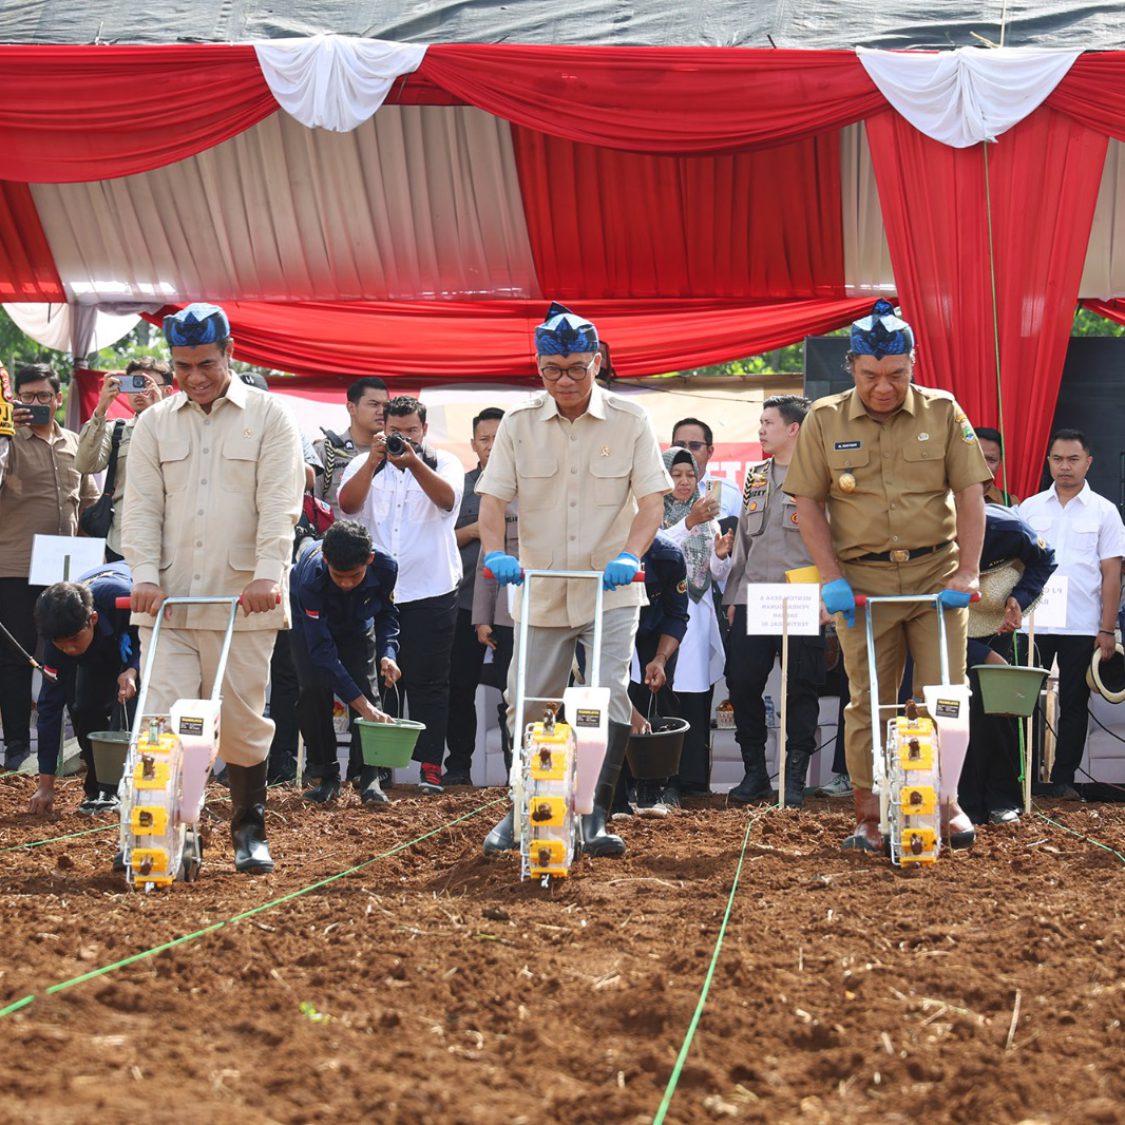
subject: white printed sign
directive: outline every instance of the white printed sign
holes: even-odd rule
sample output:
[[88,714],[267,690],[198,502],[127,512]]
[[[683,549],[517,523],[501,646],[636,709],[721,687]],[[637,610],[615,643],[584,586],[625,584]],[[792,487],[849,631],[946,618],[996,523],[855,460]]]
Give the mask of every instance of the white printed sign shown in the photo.
[[[1036,629],[1066,628],[1067,622],[1068,577],[1055,573],[1046,583],[1042,599],[1034,608],[1034,621]],[[1027,632],[1030,615],[1025,614],[1021,632]]]
[[747,635],[774,636],[782,634],[784,625],[790,635],[818,635],[820,628],[820,585],[813,583],[747,583]]
[[105,555],[105,538],[52,536],[37,534],[34,537],[28,583],[32,586],[46,586],[61,581],[74,581],[81,575],[103,564]]

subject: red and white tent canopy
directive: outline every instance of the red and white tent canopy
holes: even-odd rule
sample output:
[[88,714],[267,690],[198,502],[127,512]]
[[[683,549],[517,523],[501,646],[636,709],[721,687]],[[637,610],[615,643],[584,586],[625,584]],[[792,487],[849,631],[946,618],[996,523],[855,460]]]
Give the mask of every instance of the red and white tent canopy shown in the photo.
[[920,335],[921,378],[954,391],[978,424],[1005,422],[1011,457],[1031,481],[1045,439],[1075,301],[1125,295],[1125,256],[1118,254],[1118,138],[1125,135],[1125,55],[1025,50],[907,54],[736,49],[438,45],[427,48],[327,36],[262,44],[135,47],[0,46],[0,299],[150,311],[200,298],[228,305],[241,358],[302,373],[363,372],[477,378],[531,374],[531,330],[548,298],[567,301],[600,322],[621,375],[644,374],[751,354],[847,322],[879,294],[896,293]]

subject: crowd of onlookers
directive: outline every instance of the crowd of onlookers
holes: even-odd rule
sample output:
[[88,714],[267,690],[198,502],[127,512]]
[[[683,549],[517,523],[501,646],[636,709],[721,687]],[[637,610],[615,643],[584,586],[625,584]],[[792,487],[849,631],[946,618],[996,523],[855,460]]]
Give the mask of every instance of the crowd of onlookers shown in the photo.
[[[329,803],[351,779],[368,805],[386,804],[387,772],[365,767],[355,733],[341,775],[333,706],[365,719],[404,712],[426,725],[415,751],[423,794],[472,783],[478,685],[506,687],[514,629],[507,596],[482,564],[477,485],[505,411],[486,407],[473,418],[470,445],[478,463],[467,473],[455,456],[429,443],[426,405],[372,377],[355,380],[346,392],[346,424],[305,445],[306,498],[295,536],[289,590],[292,630],[279,634],[271,664],[270,715],[275,725],[268,772],[273,781],[294,778],[299,734],[307,746],[308,799]],[[678,772],[671,777],[620,785],[615,812],[660,816],[710,789],[714,690],[725,677],[745,775],[729,796],[737,802],[777,800],[767,763],[766,683],[780,654],[780,638],[747,635],[746,583],[784,581],[809,566],[792,498],[780,489],[810,403],[798,395],[767,398],[758,424],[763,461],[750,466],[741,487],[708,473],[715,437],[706,421],[686,417],[673,427],[664,459],[673,487],[665,499],[663,528],[644,561],[649,606],[642,613],[632,677],[633,729],[644,734],[651,714],[680,717],[689,724]],[[96,783],[86,741],[94,723],[125,724],[136,687],[136,635],[125,615],[112,627],[104,606],[99,634],[94,599],[47,598],[27,580],[34,534],[105,537],[107,571],[94,577],[127,592],[130,573],[121,567],[123,515],[135,418],[175,390],[171,366],[145,357],[105,377],[96,409],[77,435],[56,424],[63,397],[58,376],[44,364],[20,368],[13,377],[14,436],[0,438],[0,622],[10,636],[0,639],[0,708],[7,769],[17,768],[31,751],[32,657],[45,649],[64,665],[78,627],[112,640],[120,658],[91,711],[80,677],[45,681],[40,703],[40,763],[56,753],[63,702],[70,708],[88,766],[84,812],[115,808],[113,791]],[[1077,430],[1059,430],[1047,454],[1053,485],[1020,503],[1005,491],[1000,433],[980,428],[975,432],[996,480],[986,491],[994,543],[1021,527],[1054,556],[1047,564],[1070,579],[1067,627],[1037,634],[1040,662],[1058,662],[1060,711],[1055,768],[1046,792],[1070,797],[1085,742],[1090,652],[1113,659],[1125,536],[1117,509],[1084,483],[1092,459],[1087,441]],[[820,696],[837,654],[827,613],[821,636],[791,638],[785,804],[800,807],[817,738]],[[974,820],[1008,821],[1018,816],[1017,762],[993,769],[994,751],[982,749],[966,771],[962,799]],[[1010,608],[1004,622],[978,638],[971,664],[1013,659],[1009,643],[1020,615]],[[519,555],[519,514],[513,502],[506,515],[506,554]],[[851,793],[839,750],[827,796]],[[127,420],[109,420],[109,407],[124,394],[134,414]],[[505,756],[512,752],[503,702],[499,722]],[[1017,752],[1007,733],[990,730],[1009,758]],[[985,561],[1012,561],[1008,544],[988,552]],[[245,374],[243,381],[261,391],[265,380]],[[105,472],[104,497],[94,478]]]

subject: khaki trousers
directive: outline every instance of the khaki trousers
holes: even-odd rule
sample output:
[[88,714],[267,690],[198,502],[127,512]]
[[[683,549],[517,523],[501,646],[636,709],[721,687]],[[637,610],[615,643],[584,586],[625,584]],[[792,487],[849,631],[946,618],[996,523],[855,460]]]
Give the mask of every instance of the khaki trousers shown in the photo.
[[[586,651],[585,668],[589,682],[594,629],[592,624],[575,627],[529,627],[526,696],[560,699],[568,684],[577,641],[582,641]],[[630,668],[640,611],[636,605],[604,610],[604,623],[601,652],[600,684],[610,689],[609,721],[627,724],[631,722],[632,707],[628,694]],[[510,665],[506,698],[508,705],[508,724],[511,732],[514,708],[517,665],[520,655],[520,625],[516,623],[513,658]],[[544,704],[527,704],[523,723],[541,718]]]
[[[913,657],[913,694],[921,702],[921,687],[942,683],[944,676],[938,644],[936,611],[932,604],[875,606],[873,619],[875,656],[881,706],[889,706],[898,700],[907,652]],[[845,755],[853,786],[869,790],[873,784],[873,748],[865,609],[857,609],[855,626],[847,628],[841,615],[837,615],[837,631],[850,685],[850,699],[845,712]],[[855,593],[873,596],[932,594],[940,591],[958,567],[956,548],[939,551],[904,564],[851,562],[843,564],[843,572]],[[944,609],[951,683],[965,683],[966,647],[968,610]],[[893,712],[883,711],[879,720],[885,724]]]
[[[228,765],[251,766],[266,761],[274,731],[274,723],[264,715],[270,661],[277,635],[277,630],[261,629],[234,632],[226,672],[221,691],[220,756]],[[181,630],[162,627],[156,659],[148,689],[146,712],[166,714],[178,699],[207,698],[211,692],[224,634],[216,630]],[[142,653],[151,645],[152,628],[140,627]]]

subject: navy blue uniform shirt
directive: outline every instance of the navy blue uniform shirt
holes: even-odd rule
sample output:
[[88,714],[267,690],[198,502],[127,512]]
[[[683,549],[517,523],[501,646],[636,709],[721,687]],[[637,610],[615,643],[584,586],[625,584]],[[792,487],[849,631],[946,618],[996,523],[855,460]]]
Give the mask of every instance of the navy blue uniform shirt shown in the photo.
[[689,624],[686,562],[680,547],[659,531],[642,560],[649,605],[642,607],[638,627],[638,634],[667,635],[681,642]]
[[[986,508],[986,525],[979,570],[986,571],[1005,561],[1020,561],[1024,566],[1024,571],[1010,596],[1015,598],[1023,611],[1040,596],[1046,583],[1057,567],[1054,551],[1041,539],[1033,528],[1012,510],[999,504],[987,503]],[[970,638],[968,642],[968,661],[970,665],[983,663],[990,649],[984,639]]]
[[361,582],[352,590],[344,591],[333,582],[323,557],[322,543],[316,542],[291,569],[290,587],[292,628],[304,644],[314,665],[330,674],[335,694],[346,703],[363,694],[344,667],[338,656],[337,640],[357,639],[375,630],[376,661],[386,658],[396,659],[398,651],[399,619],[393,596],[399,566],[391,557],[377,549]]
[[130,625],[131,610],[118,610],[114,604],[117,597],[129,597],[132,587],[131,571],[123,561],[97,567],[75,580],[90,587],[98,617],[90,646],[81,656],[73,657],[63,654],[52,642],[45,642],[44,667],[58,675],[55,684],[44,677],[38,698],[37,728],[39,773],[51,775],[56,774],[64,706],[68,699],[73,699],[76,672],[79,667],[109,664],[117,667],[119,674],[128,668],[139,669],[139,641],[137,627]]

